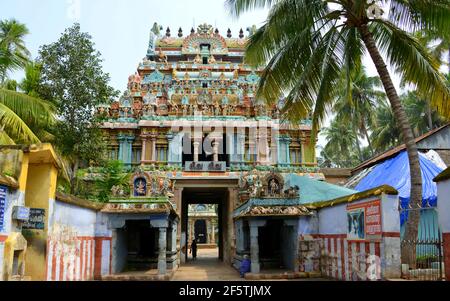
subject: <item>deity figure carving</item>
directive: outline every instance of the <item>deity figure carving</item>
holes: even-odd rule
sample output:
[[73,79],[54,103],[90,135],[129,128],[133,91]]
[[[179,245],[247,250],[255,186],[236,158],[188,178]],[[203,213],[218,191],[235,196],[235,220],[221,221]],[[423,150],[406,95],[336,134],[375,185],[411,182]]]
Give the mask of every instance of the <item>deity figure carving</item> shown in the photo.
[[166,64],[168,63],[167,59],[167,55],[162,51],[161,50],[158,52],[158,56],[159,62],[162,62]]
[[193,64],[200,64],[202,63],[202,59],[200,55],[198,54],[197,54],[193,62],[195,63]]
[[223,116],[227,116],[228,114],[228,105],[226,104],[225,103],[222,107],[222,114]]
[[145,196],[147,192],[147,185],[145,179],[141,178],[139,178],[135,180],[134,189],[134,196]]
[[142,102],[135,100],[133,104],[133,116],[136,118],[140,118],[142,116],[143,106]]
[[220,106],[218,102],[216,102],[214,106],[214,114],[215,116],[219,116],[221,112],[220,111]]
[[278,196],[280,193],[280,188],[278,183],[276,179],[274,178],[272,178],[269,183],[269,195],[273,197],[276,196]]
[[182,114],[183,116],[187,116],[188,114],[188,106],[187,104],[183,104],[182,107]]
[[216,62],[216,60],[212,54],[208,60],[208,63],[211,64],[215,64]]
[[287,189],[284,191],[285,197],[290,198],[298,198],[300,194],[300,188],[296,185],[294,186],[292,188],[292,186]]

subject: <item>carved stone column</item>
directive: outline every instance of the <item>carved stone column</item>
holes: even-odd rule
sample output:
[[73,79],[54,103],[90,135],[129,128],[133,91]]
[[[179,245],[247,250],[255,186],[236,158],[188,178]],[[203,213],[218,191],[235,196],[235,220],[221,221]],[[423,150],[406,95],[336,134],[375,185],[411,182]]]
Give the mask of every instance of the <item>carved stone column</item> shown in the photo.
[[228,226],[227,230],[227,237],[229,249],[229,262],[231,263],[235,254],[235,233],[234,229],[233,212],[236,202],[237,204],[238,190],[235,188],[230,188],[228,189],[229,193],[229,197],[227,211],[227,222]]
[[200,142],[198,140],[194,140],[193,144],[194,162],[198,162],[199,160],[199,150]]
[[166,274],[167,270],[166,252],[167,250],[167,235],[168,221],[166,220],[151,220],[150,223],[152,227],[158,228],[159,232],[158,241],[158,275],[162,275]]
[[146,160],[146,151],[147,141],[147,137],[145,136],[141,136],[142,142],[141,160],[141,165],[144,165]]
[[158,274],[162,275],[167,273],[166,272],[167,267],[166,258],[166,247],[167,243],[166,239],[167,235],[167,228],[163,227],[159,228],[159,237],[158,241],[159,243],[158,268]]
[[218,162],[219,160],[219,146],[220,142],[218,140],[214,140],[212,144],[213,146],[213,160],[214,162]]
[[156,133],[152,133],[150,136],[151,146],[152,151],[151,154],[151,159],[152,163],[156,163],[157,159],[156,152],[156,145],[157,135]]
[[259,251],[259,241],[258,243],[259,227],[260,227],[264,226],[266,222],[265,220],[251,220],[249,221],[250,231],[250,242],[251,264],[251,273],[258,273],[260,272]]

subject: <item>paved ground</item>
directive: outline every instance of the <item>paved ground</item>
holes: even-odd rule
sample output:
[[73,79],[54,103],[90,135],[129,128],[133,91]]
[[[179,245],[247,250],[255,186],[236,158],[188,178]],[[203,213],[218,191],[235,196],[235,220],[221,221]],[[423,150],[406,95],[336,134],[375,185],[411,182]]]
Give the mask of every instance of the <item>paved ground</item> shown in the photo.
[[[239,277],[238,271],[232,267],[224,263],[218,259],[218,249],[199,249],[198,251],[197,260],[193,261],[191,256],[187,263],[181,265],[177,271],[176,271],[172,280],[177,281],[250,281]],[[305,278],[307,279],[272,279],[269,281],[326,281],[323,279]],[[279,269],[278,271],[263,271],[266,273],[280,273]],[[257,281],[256,279],[251,281]]]
[[187,263],[181,265],[174,275],[173,280],[176,281],[202,281],[206,280],[211,281],[236,281],[243,280],[239,277],[239,273],[232,267],[222,262],[218,259],[218,249],[198,249],[197,260],[193,261],[191,256]]

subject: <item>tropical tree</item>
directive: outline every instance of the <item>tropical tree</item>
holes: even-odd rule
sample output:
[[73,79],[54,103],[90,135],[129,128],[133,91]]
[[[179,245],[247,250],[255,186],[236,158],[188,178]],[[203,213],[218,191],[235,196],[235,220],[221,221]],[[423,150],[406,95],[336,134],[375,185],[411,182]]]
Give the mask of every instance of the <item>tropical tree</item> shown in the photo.
[[40,97],[40,92],[39,94],[42,67],[39,63],[33,62],[29,62],[25,67],[25,78],[20,82],[19,86],[22,91],[26,94],[35,97]]
[[13,19],[11,20],[0,20],[0,83],[4,82],[7,76],[8,71],[20,69],[24,67],[29,62],[29,52],[25,45],[24,38],[29,32],[26,26]]
[[[446,33],[450,32],[450,0],[386,0],[380,1],[388,6],[386,17],[382,17],[382,9],[375,3],[364,0],[226,0],[232,15],[238,16],[244,12],[255,8],[270,7],[268,19],[249,39],[245,58],[247,63],[257,66],[266,65],[256,94],[270,102],[277,101],[286,93],[286,104],[282,110],[286,117],[295,122],[303,118],[312,110],[313,131],[316,132],[337,94],[338,83],[341,76],[347,77],[349,87],[352,71],[362,65],[362,59],[365,49],[369,54],[379,75],[402,134],[408,152],[411,178],[411,203],[414,207],[422,204],[422,185],[419,158],[412,130],[388,69],[387,62],[397,70],[401,70],[401,75],[406,82],[413,84],[424,95],[429,95],[430,101],[443,116],[450,116],[450,91],[445,84],[443,76],[439,72],[439,63],[429,52],[410,32],[421,30],[428,30]],[[411,213],[406,224],[405,240],[417,239],[419,219],[419,212]],[[402,248],[402,257],[403,261],[415,266],[415,250]]]
[[29,52],[25,46],[24,37],[28,32],[26,26],[14,20],[0,21],[0,124],[0,144],[28,143],[39,143],[41,139],[47,137],[47,133],[44,129],[51,127],[55,120],[54,113],[55,109],[53,105],[41,99],[20,93],[16,92],[18,84],[13,80],[8,80],[6,76],[9,71],[16,70],[23,67],[27,64]]
[[91,36],[87,33],[81,32],[79,24],[74,24],[64,32],[56,42],[41,47],[37,61],[42,66],[40,75],[39,92],[46,99],[56,104],[59,121],[54,129],[56,145],[63,156],[70,161],[70,171],[71,193],[77,193],[76,180],[77,172],[81,164],[91,162],[99,162],[103,160],[106,147],[102,134],[98,126],[98,121],[93,113],[96,105],[110,101],[117,93],[108,83],[110,79],[109,74],[103,72],[101,62],[101,55],[94,47]]
[[105,166],[101,168],[100,173],[102,176],[95,181],[95,186],[97,190],[97,199],[102,202],[107,202],[109,199],[111,194],[111,190],[113,186],[119,186],[124,187],[128,182],[128,174],[124,170],[124,166],[121,161],[113,160],[108,162]]
[[341,83],[343,87],[338,90],[337,98],[333,108],[337,120],[341,122],[351,124],[356,139],[355,143],[358,151],[360,160],[363,161],[363,153],[360,145],[359,138],[363,138],[367,140],[370,152],[373,156],[373,149],[369,133],[369,129],[374,126],[376,119],[376,107],[378,103],[384,100],[386,96],[384,92],[379,90],[382,84],[379,77],[369,77],[365,72],[365,68],[358,68],[351,77],[348,88],[347,87],[348,81],[344,78]]
[[371,139],[374,147],[377,152],[382,152],[397,145],[401,136],[401,133],[396,122],[395,117],[388,103],[382,102],[377,106],[376,111],[376,126],[372,127]]
[[436,127],[443,125],[445,121],[443,119],[437,112],[430,107],[429,102],[425,99],[421,97],[414,91],[410,91],[401,95],[401,100],[404,106],[410,122],[412,128],[414,132],[415,136],[419,136],[431,130]]
[[359,161],[358,158],[362,160],[362,150],[358,149],[358,156],[355,152],[355,148],[358,148],[358,139],[352,124],[347,122],[342,122],[337,118],[331,122],[329,127],[323,129],[322,133],[327,141],[325,146],[321,153],[322,157],[329,160],[336,167],[343,168],[355,166]]

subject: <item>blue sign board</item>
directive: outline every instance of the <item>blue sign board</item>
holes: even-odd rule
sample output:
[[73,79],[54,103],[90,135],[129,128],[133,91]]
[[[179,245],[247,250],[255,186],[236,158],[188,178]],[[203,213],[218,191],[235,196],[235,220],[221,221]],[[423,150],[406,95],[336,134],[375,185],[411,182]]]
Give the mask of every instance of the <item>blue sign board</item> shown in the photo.
[[4,216],[6,208],[7,202],[7,194],[8,188],[5,186],[1,186],[0,184],[0,231],[3,231],[4,223]]
[[12,218],[18,220],[24,221],[28,221],[30,213],[30,208],[22,206],[15,206],[14,205]]

